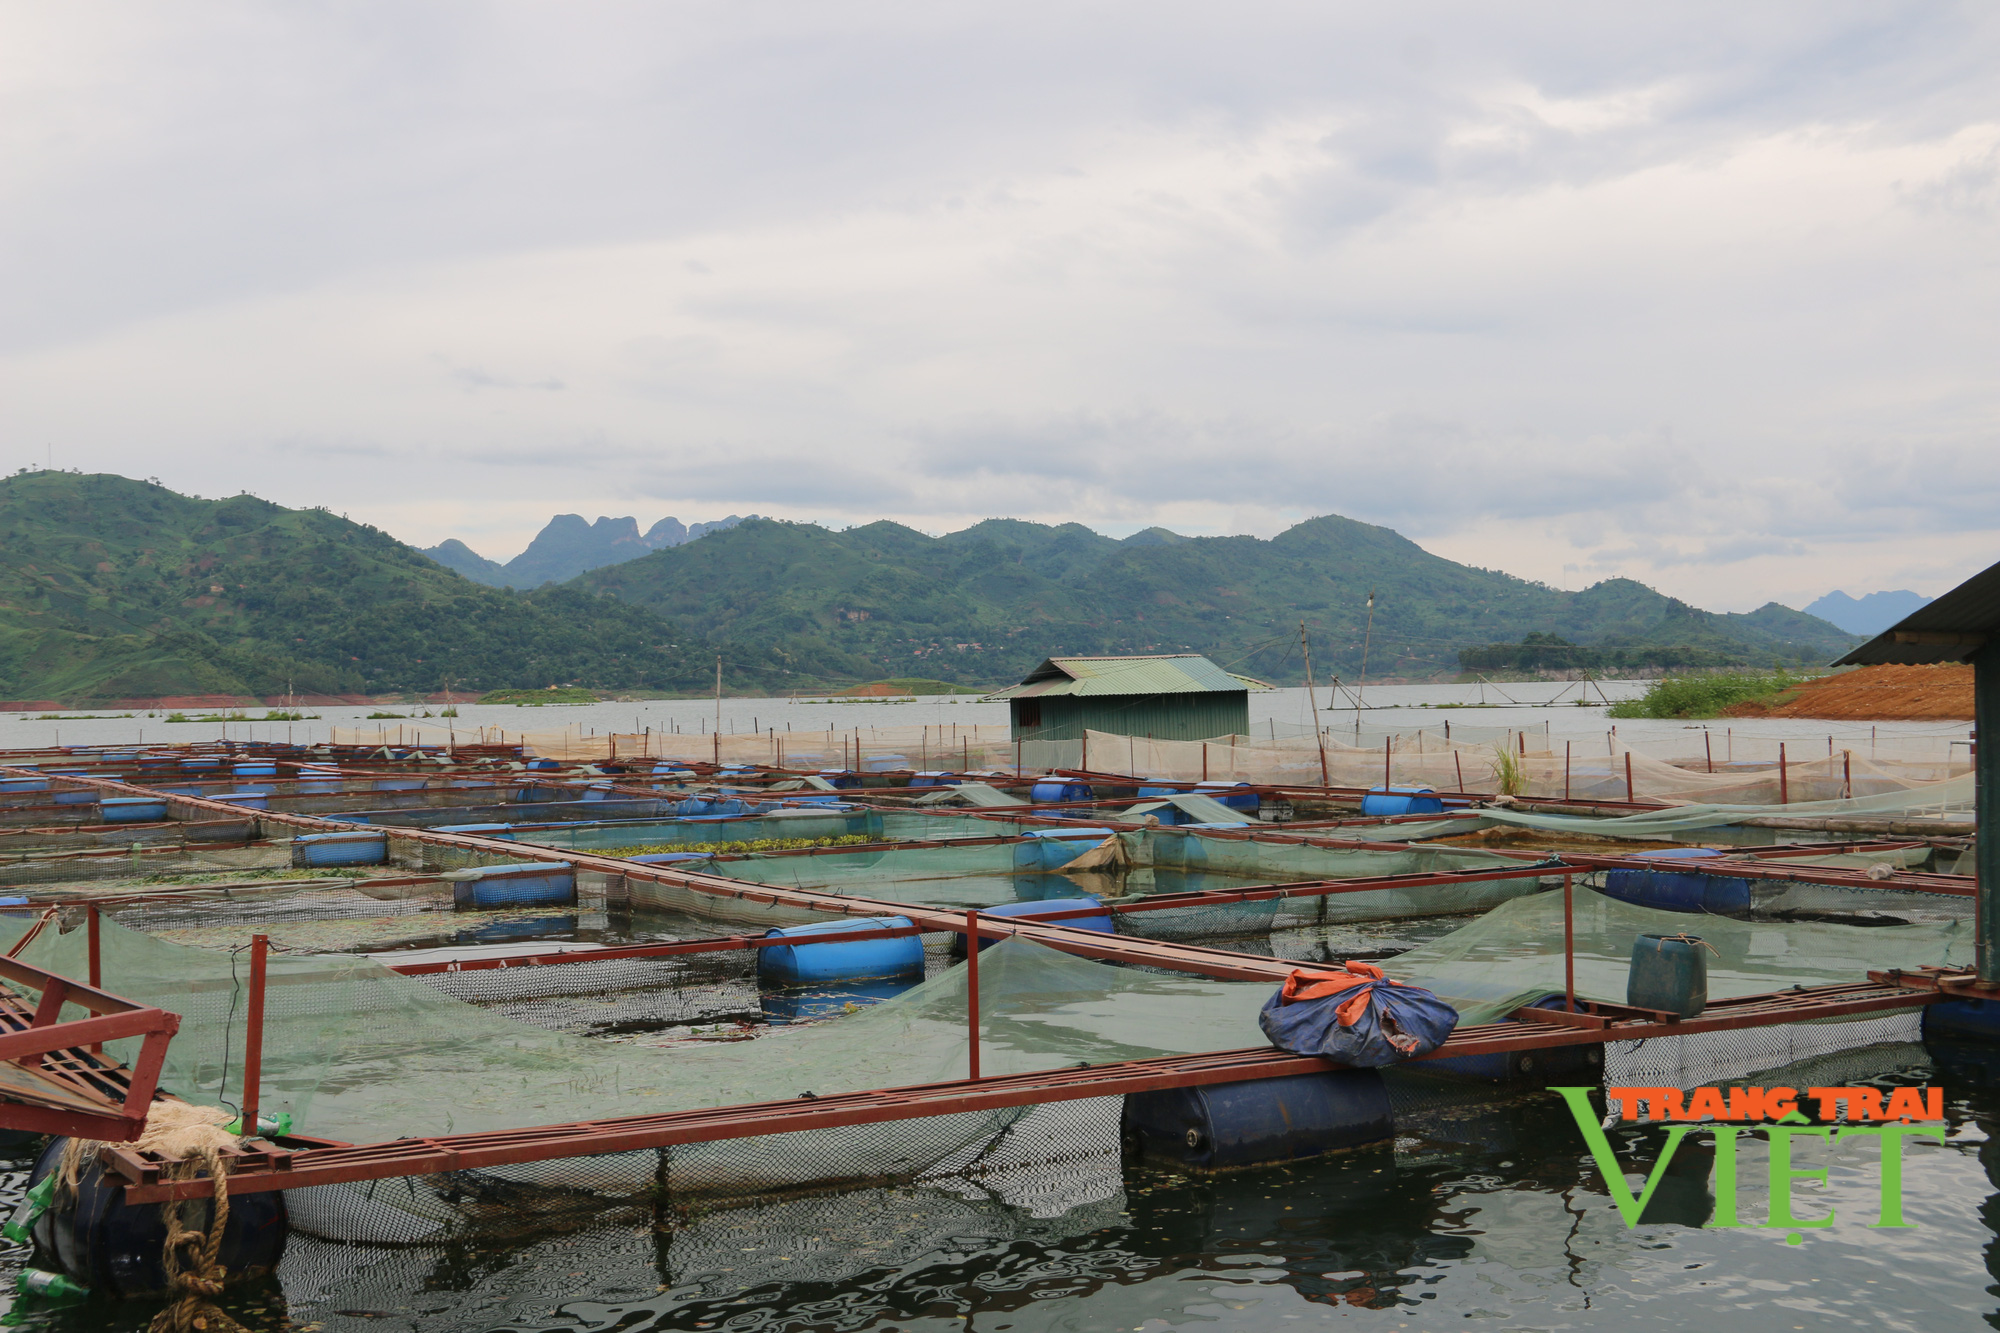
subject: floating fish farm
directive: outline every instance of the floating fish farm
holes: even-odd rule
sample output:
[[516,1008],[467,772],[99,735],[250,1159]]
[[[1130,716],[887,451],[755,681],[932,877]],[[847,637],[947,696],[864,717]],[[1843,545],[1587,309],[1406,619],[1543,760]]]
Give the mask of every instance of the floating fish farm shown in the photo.
[[[689,1217],[754,1219],[791,1201],[954,1181],[1048,1217],[1101,1199],[1135,1158],[1195,1172],[1248,1168],[1388,1142],[1444,1107],[1482,1106],[1548,1082],[1687,1087],[1925,1034],[2000,1035],[2000,994],[1981,982],[1971,756],[1966,746],[1843,742],[1804,756],[1731,732],[1721,753],[1640,754],[1611,735],[1599,754],[1528,731],[1237,737],[1178,743],[1106,734],[1030,745],[931,726],[920,735],[774,733],[751,737],[340,733],[330,745],[239,744],[20,751],[0,755],[0,1125],[48,1138],[35,1177],[50,1184],[18,1223],[43,1267],[96,1292],[189,1299],[247,1274],[343,1272],[469,1238],[554,1234],[613,1216],[694,1239]],[[1389,1068],[1350,1068],[1269,1045],[1258,1012],[1293,972],[1362,960],[1449,1003],[1458,1025],[1437,1050]],[[219,1234],[207,1269],[175,1259],[180,1236]]]

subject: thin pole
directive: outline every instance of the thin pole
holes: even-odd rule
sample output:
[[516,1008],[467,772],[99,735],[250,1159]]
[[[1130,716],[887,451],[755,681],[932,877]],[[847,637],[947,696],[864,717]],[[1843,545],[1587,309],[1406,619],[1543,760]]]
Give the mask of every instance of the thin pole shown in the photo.
[[1457,789],[1462,794],[1465,790],[1462,766],[1462,755],[1454,749],[1453,754],[1455,767],[1457,774]]
[[[88,980],[91,988],[102,989],[100,913],[97,904],[91,902],[87,907],[87,938]],[[95,1042],[90,1048],[93,1054],[101,1054],[103,1045]]]
[[1843,785],[1844,799],[1852,799],[1851,762],[1851,750],[1842,750],[1843,772]]
[[1571,799],[1572,741],[1566,740],[1565,745],[1564,796],[1565,802]]
[[1372,638],[1372,616],[1376,593],[1371,589],[1367,599],[1367,616],[1364,634],[1364,650],[1356,699],[1357,710],[1363,705],[1365,698],[1365,686],[1370,642]]
[[966,914],[968,963],[967,992],[969,1079],[976,1081],[981,1078],[980,1049],[979,976],[980,937],[978,931],[977,910],[968,910]]
[[1566,1010],[1571,1013],[1576,1012],[1574,965],[1574,938],[1572,876],[1567,873],[1564,877],[1565,985]]
[[1786,750],[1785,743],[1781,741],[1779,747],[1779,766],[1780,805],[1789,805],[1788,786],[1788,775],[1786,769]]
[[712,736],[712,749],[714,766],[720,768],[720,744],[722,661],[719,653],[716,660],[715,695],[715,707],[716,711],[715,730]]
[[1629,748],[1624,755],[1626,782],[1628,797],[1628,803],[1636,803],[1632,766],[1632,758]]
[[1385,734],[1384,748],[1385,752],[1384,777],[1384,788],[1385,794],[1390,790],[1392,781],[1391,777],[1392,747],[1393,737]]
[[1208,743],[1204,741],[1201,745],[1201,781],[1206,782],[1209,776],[1208,765]]
[[1704,740],[1707,772],[1712,774],[1714,770],[1712,750],[1712,733],[1704,727]]
[[268,935],[253,935],[251,945],[250,982],[241,1118],[240,1123],[243,1137],[255,1137],[259,1108],[268,943]]
[[1301,638],[1304,655],[1306,684],[1322,778],[1322,788],[1330,786],[1330,781],[1323,737],[1321,732],[1313,680],[1309,637],[1306,631],[1305,622],[1301,620]]

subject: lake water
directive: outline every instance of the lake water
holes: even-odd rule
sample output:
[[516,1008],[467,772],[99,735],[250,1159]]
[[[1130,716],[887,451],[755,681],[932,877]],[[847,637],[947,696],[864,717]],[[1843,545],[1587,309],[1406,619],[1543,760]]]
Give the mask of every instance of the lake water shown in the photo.
[[[1365,708],[1331,707],[1335,700],[1324,687],[1316,692],[1320,724],[1336,735],[1347,733],[1373,740],[1384,732],[1451,725],[1460,731],[1541,730],[1550,740],[1601,741],[1614,724],[1621,738],[1636,745],[1681,741],[1691,724],[1657,720],[1608,720],[1596,685],[1577,682],[1531,682],[1502,684],[1370,686],[1361,697]],[[382,727],[393,741],[397,720],[367,721],[370,711],[415,715],[421,708],[363,706],[306,708],[314,717],[302,722],[165,723],[164,715],[98,716],[87,721],[55,720],[22,713],[0,714],[0,747],[262,740],[309,742],[328,739],[328,728]],[[720,729],[726,734],[887,727],[1007,727],[1007,704],[984,703],[971,696],[938,697],[911,701],[722,699]],[[656,730],[700,734],[717,725],[715,702],[695,699],[530,707],[459,704],[459,733],[485,727],[513,733],[570,730],[579,735]],[[1885,723],[1876,728],[1801,720],[1709,723],[1716,731],[1805,740],[1834,734],[1966,738],[1970,723]],[[1293,688],[1250,695],[1250,733],[1308,734],[1314,717],[1305,690]],[[1603,695],[1615,699],[1642,694],[1647,681],[1603,682]],[[1343,691],[1336,701],[1351,706],[1352,696]]]
[[[1799,1217],[1835,1216],[1829,1229],[1766,1229],[1762,1153],[1744,1151],[1740,1229],[1709,1229],[1713,1182],[1705,1168],[1670,1178],[1654,1215],[1628,1229],[1606,1197],[1576,1128],[1553,1093],[1537,1091],[1497,1105],[1427,1107],[1402,1120],[1396,1145],[1201,1180],[1143,1166],[1089,1164],[1041,1176],[1034,1189],[902,1187],[772,1201],[754,1207],[609,1220],[505,1246],[415,1250],[338,1246],[295,1238],[283,1279],[233,1293],[228,1304],[251,1328],[278,1330],[590,1330],[978,1330],[1000,1333],[1190,1329],[1282,1331],[1317,1325],[1372,1330],[1620,1328],[1973,1330],[2000,1322],[1994,1270],[2000,1050],[1899,1045],[1833,1058],[1787,1083],[1942,1084],[1948,1096],[1949,1140],[1908,1149],[1903,1190],[1908,1230],[1875,1229],[1879,1192],[1875,1147],[1801,1148],[1796,1167],[1830,1167],[1828,1183],[1796,1188]],[[52,1330],[139,1330],[154,1307],[86,1306],[50,1312],[21,1299],[7,1322]],[[1614,1134],[1634,1171],[1651,1165],[1661,1135],[1645,1129]],[[6,1175],[9,1205],[23,1177]]]

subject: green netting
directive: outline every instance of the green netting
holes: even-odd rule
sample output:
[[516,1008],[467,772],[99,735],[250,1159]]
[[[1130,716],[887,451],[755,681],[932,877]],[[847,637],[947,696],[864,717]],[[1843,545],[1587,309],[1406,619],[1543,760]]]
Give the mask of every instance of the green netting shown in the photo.
[[1492,822],[1552,832],[1585,834],[1613,838],[1658,838],[1696,830],[1732,825],[1754,817],[1830,818],[1934,815],[1969,811],[1975,792],[1974,775],[1966,774],[1921,787],[1886,791],[1848,799],[1796,801],[1783,805],[1686,804],[1667,809],[1609,818],[1558,815],[1491,807],[1481,813]]
[[567,850],[583,851],[640,844],[688,844],[732,842],[782,838],[825,838],[860,835],[881,842],[1015,836],[1025,827],[1010,821],[994,821],[944,813],[928,814],[870,811],[822,812],[802,809],[724,820],[665,820],[517,830],[516,840]]
[[918,798],[912,803],[919,806],[960,805],[987,808],[1029,805],[1026,800],[985,783],[963,782]]
[[[897,997],[833,1021],[774,1029],[752,1041],[663,1040],[655,1045],[577,1037],[509,1021],[359,956],[281,954],[270,958],[261,1101],[268,1110],[292,1112],[301,1132],[358,1141],[489,1130],[844,1092],[964,1077],[967,1065],[965,968],[957,965]],[[1258,1044],[1255,1015],[1270,987],[1135,971],[1077,959],[1025,941],[1006,941],[985,950],[980,961],[983,1071],[998,1074]],[[182,1014],[183,1026],[171,1044],[162,1086],[188,1100],[239,1102],[248,955],[192,948],[105,923],[102,941],[104,974],[115,993]],[[73,976],[84,971],[84,931],[49,931],[28,945],[23,960]],[[113,1054],[129,1059],[137,1043],[115,1045]]]
[[[1522,862],[1478,849],[1415,846],[1396,851],[1343,849],[1256,840],[1212,838],[1170,827],[1116,835],[1122,865],[1086,873],[1042,869],[1040,839],[1008,844],[831,852],[812,855],[753,855],[702,865],[703,871],[753,884],[862,896],[889,902],[956,910],[1083,894],[1112,898],[1254,884],[1516,867]],[[1523,878],[1376,890],[1269,902],[1242,909],[1225,905],[1120,915],[1119,929],[1158,937],[1191,938],[1206,934],[1228,935],[1285,924],[1345,922],[1473,913],[1538,889],[1537,879]],[[632,879],[627,886],[633,905],[676,911],[711,921],[774,926],[824,919],[823,914]]]
[[[1576,890],[1574,912],[1576,983],[1579,996],[1623,1004],[1633,943],[1641,933],[1694,934],[1713,946],[1707,962],[1710,1000],[1808,985],[1861,981],[1870,969],[1967,964],[1972,957],[1973,931],[1970,921],[1872,927],[1819,922],[1752,922],[1639,908],[1586,889]],[[1552,892],[1507,903],[1458,931],[1405,953],[1382,965],[1391,975],[1435,991],[1459,1009],[1462,1022],[1489,1022],[1550,993],[1561,993],[1564,983],[1564,920],[1561,896]]]

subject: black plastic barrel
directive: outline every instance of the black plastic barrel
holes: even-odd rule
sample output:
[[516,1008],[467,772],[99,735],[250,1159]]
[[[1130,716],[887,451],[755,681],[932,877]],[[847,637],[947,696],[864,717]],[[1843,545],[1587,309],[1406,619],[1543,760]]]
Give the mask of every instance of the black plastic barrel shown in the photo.
[[1633,948],[1628,979],[1628,1005],[1673,1013],[1684,1019],[1697,1016],[1705,1009],[1707,1000],[1706,944],[1696,936],[1649,933],[1639,935]]
[[1122,1113],[1126,1142],[1145,1157],[1195,1171],[1225,1170],[1310,1157],[1390,1139],[1394,1131],[1390,1099],[1380,1074],[1372,1069],[1356,1069],[1197,1087],[1173,1088],[1127,1095]]
[[[75,1193],[45,1211],[33,1227],[37,1266],[60,1272],[102,1294],[126,1297],[158,1297],[170,1294],[163,1261],[167,1227],[160,1204],[128,1205],[123,1200],[123,1181],[105,1182],[100,1165],[94,1159],[83,1165]],[[233,1195],[219,1257],[230,1283],[272,1273],[283,1253],[290,1226],[282,1191]],[[56,1169],[68,1140],[56,1137],[42,1153],[31,1175],[31,1186]],[[189,1209],[190,1225],[196,1218],[205,1227],[211,1199]]]

